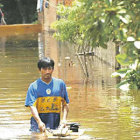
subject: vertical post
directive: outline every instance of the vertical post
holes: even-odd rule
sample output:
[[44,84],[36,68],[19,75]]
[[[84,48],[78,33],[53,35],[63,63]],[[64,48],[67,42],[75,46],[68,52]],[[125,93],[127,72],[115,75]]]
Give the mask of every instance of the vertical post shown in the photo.
[[[50,27],[53,22],[56,21],[56,0],[45,0],[47,1],[44,0],[44,12],[43,10],[44,14],[44,21],[43,30],[50,32],[51,31]],[[48,1],[49,5],[49,6],[47,9],[45,6],[45,2]]]
[[[116,48],[115,46],[116,51],[116,55],[118,55],[120,53],[119,50],[120,43],[116,41],[115,40]],[[116,59],[115,64],[115,69],[117,70],[121,68],[121,66],[117,61]]]
[[[51,25],[55,20],[56,22],[56,5],[57,1],[55,0],[44,0],[43,7],[43,22],[42,27],[44,35],[44,44],[45,56],[50,57],[55,60],[55,70],[53,74],[56,77],[58,77],[58,46],[57,42],[52,36],[53,30],[51,30]],[[45,3],[48,2],[49,6],[48,4],[48,8],[45,7]]]

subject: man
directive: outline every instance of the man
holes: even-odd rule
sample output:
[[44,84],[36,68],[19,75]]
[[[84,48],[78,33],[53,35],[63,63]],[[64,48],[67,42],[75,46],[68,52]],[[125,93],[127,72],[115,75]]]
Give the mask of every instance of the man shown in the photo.
[[69,100],[65,84],[61,79],[59,79],[52,77],[52,75],[54,68],[54,62],[52,59],[48,58],[44,58],[38,61],[38,68],[41,74],[41,78],[38,79],[32,83],[30,85],[28,89],[27,95],[26,97],[25,106],[30,107],[31,113],[32,113],[31,122],[31,131],[36,132],[45,132],[46,127],[47,128],[52,129],[57,129],[60,124],[60,118],[61,106],[62,104],[63,116],[61,123],[64,127],[66,124],[66,120],[69,108],[68,110],[68,108]]
[[6,25],[6,23],[4,19],[4,15],[0,7],[0,25]]

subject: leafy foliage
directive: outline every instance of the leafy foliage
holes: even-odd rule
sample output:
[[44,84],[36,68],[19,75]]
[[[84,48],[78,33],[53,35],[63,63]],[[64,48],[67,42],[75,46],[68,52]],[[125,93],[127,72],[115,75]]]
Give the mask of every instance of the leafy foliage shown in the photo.
[[0,2],[0,8],[4,7],[3,6]]
[[[124,71],[125,75],[123,80],[120,85],[125,84],[131,85],[128,88],[135,88],[140,89],[140,82],[139,84],[140,79],[139,75],[140,63],[140,22],[140,4],[139,0],[82,0],[75,0],[70,8],[63,5],[58,6],[57,14],[60,16],[60,19],[53,23],[52,28],[56,30],[56,32],[54,35],[57,39],[70,42],[77,46],[84,46],[97,47],[99,46],[105,48],[107,47],[107,42],[112,39],[117,45],[118,41],[121,45],[121,54],[116,56],[117,61],[122,65],[129,68],[124,70]],[[122,70],[117,72],[118,74],[123,71],[123,68]],[[135,65],[135,68],[131,67]]]

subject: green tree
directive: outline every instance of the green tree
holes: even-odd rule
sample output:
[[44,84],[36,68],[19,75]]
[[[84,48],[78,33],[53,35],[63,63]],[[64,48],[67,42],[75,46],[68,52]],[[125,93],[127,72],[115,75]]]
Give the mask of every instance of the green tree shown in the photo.
[[140,28],[139,30],[140,24],[140,5],[139,0],[82,0],[77,0],[73,2],[72,7],[65,7],[63,4],[58,7],[57,13],[61,18],[55,22],[52,26],[57,32],[53,35],[58,39],[63,41],[67,41],[75,45],[79,51],[79,46],[85,50],[88,48],[90,51],[92,48],[100,46],[100,47],[107,48],[107,42],[111,40],[116,43],[116,47],[120,47],[121,53],[116,56],[117,61],[121,64],[122,68],[112,76],[121,76],[123,79],[119,86],[127,85],[131,88],[140,89],[140,32]]
[[3,6],[0,2],[0,8]]

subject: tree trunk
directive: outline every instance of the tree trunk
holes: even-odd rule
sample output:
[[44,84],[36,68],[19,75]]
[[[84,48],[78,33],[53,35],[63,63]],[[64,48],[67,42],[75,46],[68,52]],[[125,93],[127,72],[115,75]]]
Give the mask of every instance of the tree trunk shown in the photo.
[[25,8],[23,5],[22,0],[15,0],[17,3],[18,8],[21,16],[22,18],[22,22],[23,24],[26,23],[26,18],[25,11],[24,7]]
[[[115,49],[116,51],[116,55],[120,54],[119,49],[120,43],[119,42],[115,42],[116,46]],[[122,67],[121,66],[117,61],[116,59],[115,64],[115,69],[118,70]]]

